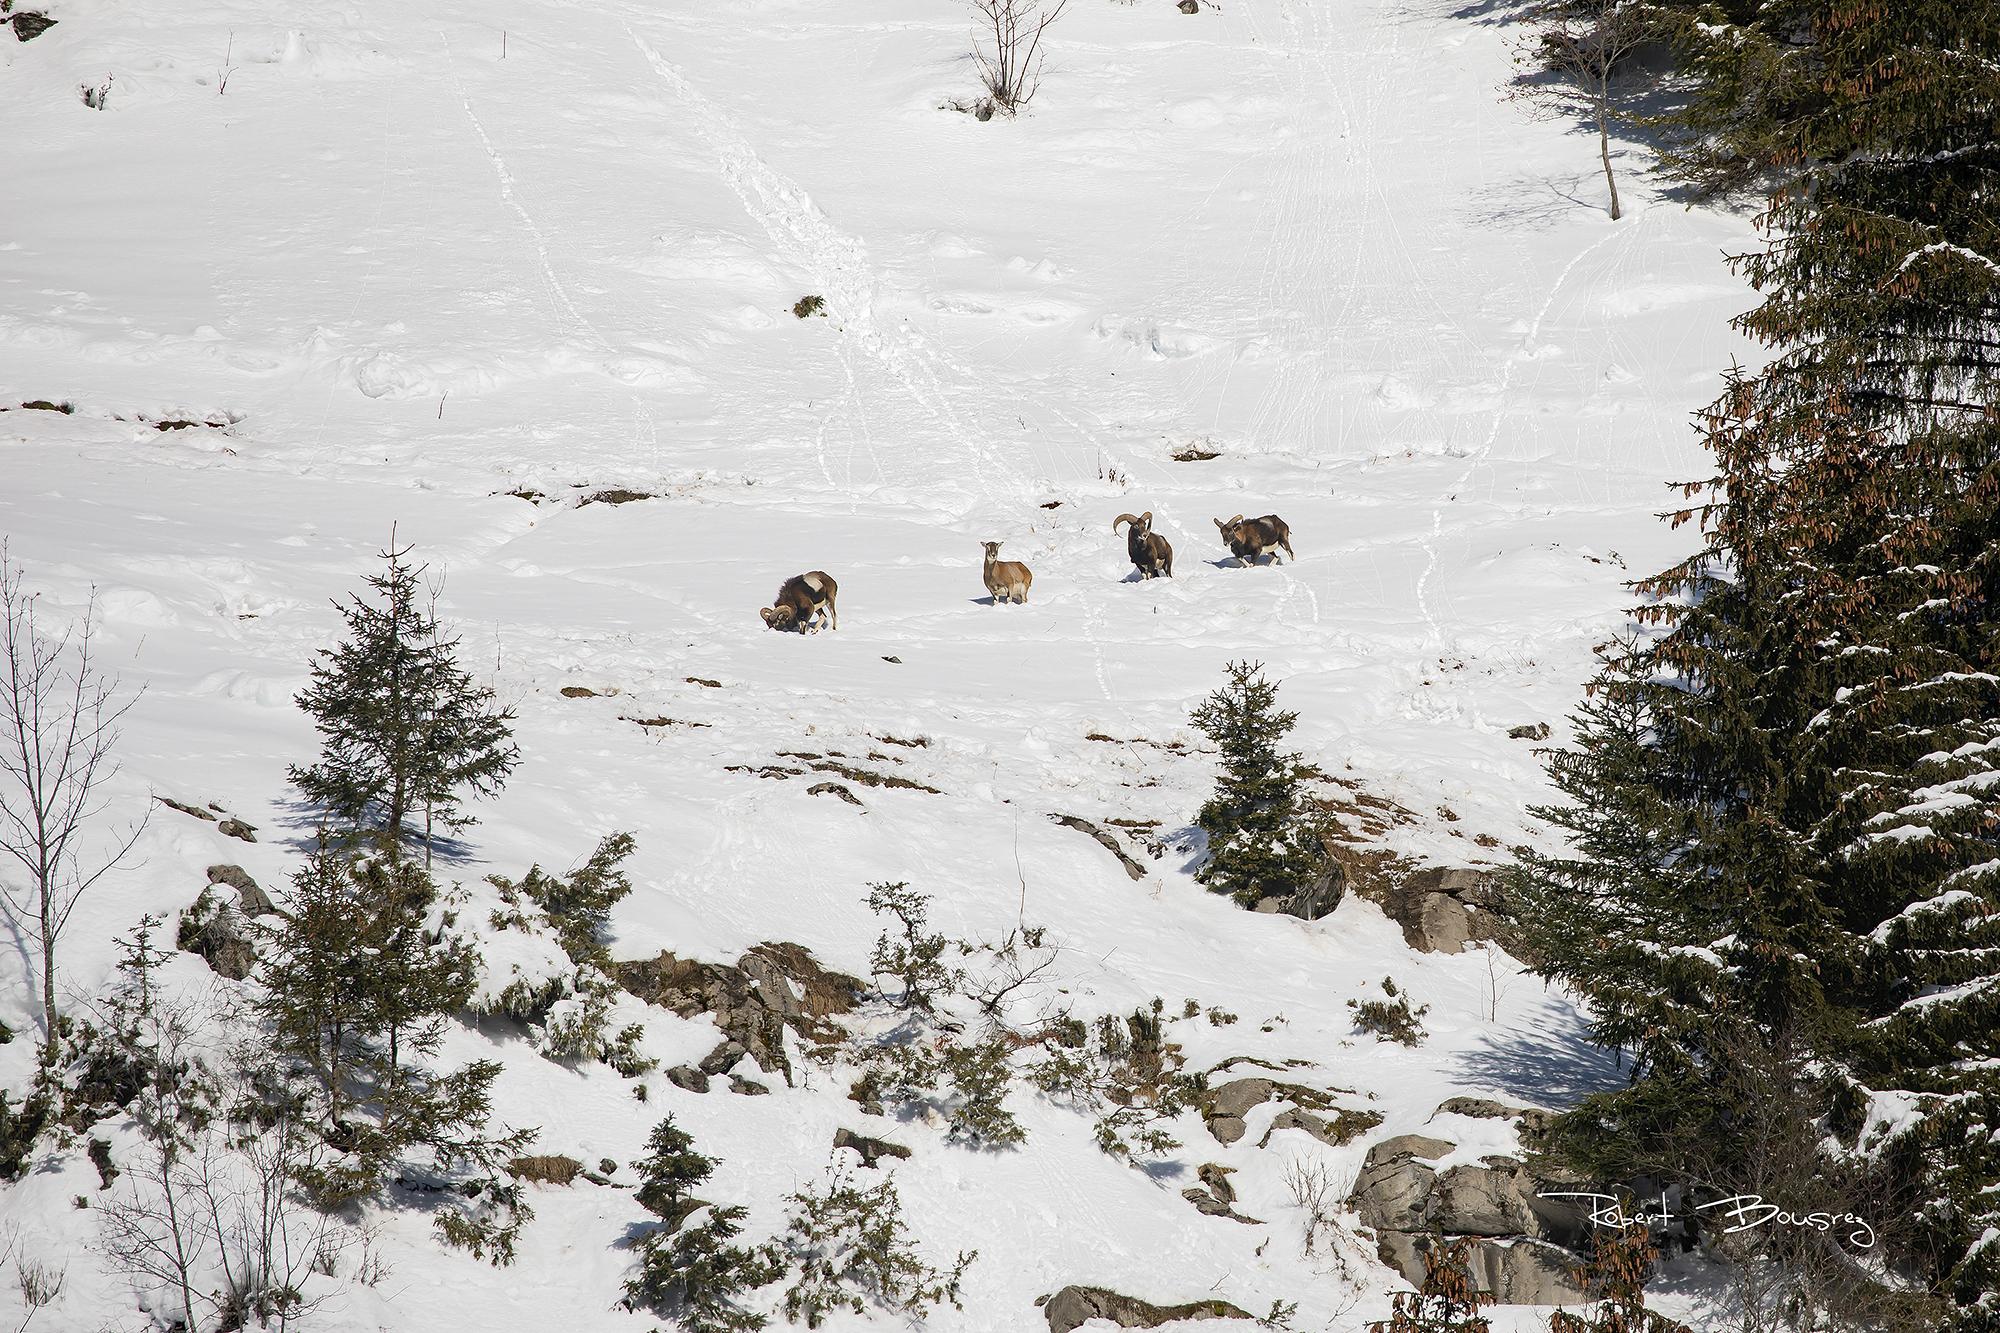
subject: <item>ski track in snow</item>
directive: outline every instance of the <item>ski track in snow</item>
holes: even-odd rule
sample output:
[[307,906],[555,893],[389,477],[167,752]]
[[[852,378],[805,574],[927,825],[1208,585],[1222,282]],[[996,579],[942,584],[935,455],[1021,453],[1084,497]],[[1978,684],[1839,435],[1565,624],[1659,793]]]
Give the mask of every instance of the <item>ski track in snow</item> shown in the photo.
[[1449,639],[1444,627],[1430,605],[1429,586],[1438,566],[1438,543],[1444,532],[1444,516],[1489,456],[1509,413],[1507,397],[1517,370],[1540,333],[1543,323],[1574,271],[1597,250],[1614,241],[1629,242],[1643,213],[1632,218],[1632,226],[1608,232],[1573,256],[1551,284],[1518,349],[1506,358],[1496,390],[1498,400],[1486,435],[1432,511],[1429,531],[1419,538],[1427,559],[1416,585],[1416,605],[1426,624],[1425,651],[1442,651]]
[[[540,225],[517,198],[514,177],[478,116],[460,78],[448,37],[441,30],[438,35],[455,95],[495,174],[503,202],[515,215],[531,240],[542,285],[556,309],[555,323],[560,334],[578,337],[607,358],[616,356],[616,349],[593,322],[579,311],[554,266],[549,241]],[[635,392],[631,394],[635,424],[634,443],[646,445],[648,454],[657,459],[658,436],[654,420],[643,399]]]
[[939,359],[919,337],[895,327],[884,328],[874,316],[876,281],[862,242],[833,225],[801,186],[772,169],[722,110],[692,86],[682,72],[627,26],[626,32],[652,69],[690,112],[690,126],[713,154],[721,173],[748,213],[792,260],[813,273],[842,336],[860,346],[932,417],[957,446],[971,474],[970,487],[959,481],[961,515],[972,507],[974,491],[986,504],[1027,501],[1031,490],[1023,474],[986,443],[953,406],[938,373]]

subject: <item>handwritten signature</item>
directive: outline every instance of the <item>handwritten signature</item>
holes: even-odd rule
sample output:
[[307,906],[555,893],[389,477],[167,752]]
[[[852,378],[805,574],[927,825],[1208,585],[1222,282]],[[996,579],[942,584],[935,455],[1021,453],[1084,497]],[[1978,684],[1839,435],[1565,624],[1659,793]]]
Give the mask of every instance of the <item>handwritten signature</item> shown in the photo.
[[[1807,1228],[1823,1232],[1845,1227],[1845,1241],[1859,1249],[1873,1248],[1877,1237],[1871,1225],[1858,1214],[1825,1212],[1793,1213],[1754,1194],[1738,1194],[1694,1205],[1694,1212],[1720,1211],[1722,1217],[1735,1224],[1723,1228],[1729,1234],[1768,1224]],[[1675,1221],[1677,1215],[1670,1211],[1663,1191],[1657,1213],[1638,1206],[1628,1211],[1618,1196],[1586,1192],[1544,1192],[1538,1197],[1580,1199],[1594,1201],[1587,1218],[1594,1224],[1622,1228],[1635,1225],[1666,1225]]]

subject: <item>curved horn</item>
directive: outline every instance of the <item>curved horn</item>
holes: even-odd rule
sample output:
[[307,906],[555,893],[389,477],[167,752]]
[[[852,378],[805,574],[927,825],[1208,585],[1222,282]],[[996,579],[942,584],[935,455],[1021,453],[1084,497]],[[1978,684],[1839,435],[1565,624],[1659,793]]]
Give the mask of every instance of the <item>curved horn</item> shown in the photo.
[[1125,513],[1118,516],[1113,523],[1113,532],[1117,532],[1120,524],[1129,522],[1135,525],[1139,525],[1142,521],[1139,517],[1129,513]]

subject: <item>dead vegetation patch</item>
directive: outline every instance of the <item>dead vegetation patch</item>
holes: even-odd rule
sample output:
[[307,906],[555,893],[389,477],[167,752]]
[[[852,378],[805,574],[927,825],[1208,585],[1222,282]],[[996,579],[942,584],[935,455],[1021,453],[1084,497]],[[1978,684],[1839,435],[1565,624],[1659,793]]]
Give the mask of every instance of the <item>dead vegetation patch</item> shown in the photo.
[[518,1156],[505,1166],[508,1174],[519,1180],[562,1187],[568,1187],[583,1169],[583,1164],[576,1159],[560,1154]]
[[615,506],[658,498],[656,494],[623,488],[608,488],[587,494],[578,501],[577,507],[581,508],[594,504],[603,504]]

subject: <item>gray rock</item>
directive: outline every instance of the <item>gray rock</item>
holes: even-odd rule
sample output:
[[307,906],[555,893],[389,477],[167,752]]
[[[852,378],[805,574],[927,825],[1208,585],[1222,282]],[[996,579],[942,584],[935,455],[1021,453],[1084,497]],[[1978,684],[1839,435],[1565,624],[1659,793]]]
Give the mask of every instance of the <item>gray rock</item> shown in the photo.
[[863,802],[848,788],[839,782],[824,781],[812,785],[807,788],[808,795],[833,795],[851,805],[862,806]]
[[705,1093],[709,1091],[710,1083],[709,1075],[691,1066],[681,1065],[668,1069],[665,1075],[669,1082],[685,1090],[696,1093]]
[[1541,740],[1548,738],[1551,731],[1549,724],[1542,722],[1519,725],[1509,729],[1508,736],[1514,739]]
[[728,1073],[747,1053],[746,1048],[734,1040],[726,1039],[697,1063],[697,1067],[703,1074],[718,1075]]
[[233,817],[219,821],[216,830],[225,836],[236,838],[249,843],[257,843],[254,831],[254,827],[239,819]]
[[880,1139],[857,1134],[843,1127],[836,1130],[833,1139],[833,1148],[837,1150],[845,1148],[853,1150],[860,1156],[862,1165],[867,1168],[875,1168],[879,1159],[885,1156],[908,1160],[912,1154],[911,1149],[906,1146]]
[[49,18],[46,14],[35,11],[21,11],[5,18],[0,18],[0,25],[11,21],[15,38],[20,42],[27,42],[41,35],[56,24],[56,20]]
[[1127,853],[1115,837],[1101,828],[1079,817],[1059,813],[1049,815],[1054,822],[1083,833],[1090,837],[1118,860],[1130,879],[1136,882],[1144,879],[1146,872],[1144,866]]
[[[1524,1238],[1506,1240],[1481,1239],[1468,1248],[1468,1266],[1475,1288],[1492,1294],[1497,1303],[1520,1305],[1577,1305],[1588,1297],[1574,1277],[1579,1258],[1556,1246]],[[1429,1237],[1385,1232],[1379,1247],[1382,1258],[1415,1285],[1421,1284],[1425,1271],[1422,1248]]]
[[851,1011],[864,990],[860,980],[823,968],[806,949],[794,943],[762,944],[745,953],[736,965],[697,962],[664,952],[653,959],[616,963],[613,973],[626,990],[642,1000],[659,1005],[685,1017],[710,1014],[725,1036],[748,1054],[762,1071],[782,1073],[789,1085],[793,1070],[783,1042],[788,1028],[804,1039],[824,1046],[840,1039],[843,1031],[828,1019]]
[[1229,1145],[1243,1138],[1247,1130],[1244,1118],[1250,1109],[1270,1099],[1277,1086],[1273,1080],[1257,1077],[1236,1080],[1210,1089],[1201,1098],[1201,1111],[1208,1129],[1218,1142]]
[[1199,1167],[1197,1173],[1202,1185],[1182,1190],[1183,1197],[1205,1215],[1223,1217],[1245,1224],[1260,1225],[1258,1220],[1235,1211],[1236,1192],[1227,1177],[1235,1170],[1216,1163],[1207,1163]]
[[242,981],[250,975],[257,961],[254,928],[240,908],[206,889],[182,915],[177,932],[178,947],[202,957],[217,974],[231,980]]
[[1420,1135],[1401,1135],[1374,1145],[1367,1154],[1349,1200],[1355,1207],[1362,1223],[1379,1231],[1422,1232],[1427,1225],[1426,1207],[1437,1176],[1427,1162],[1448,1155],[1453,1146],[1445,1141]]
[[1252,910],[1263,913],[1281,913],[1309,921],[1316,920],[1331,913],[1343,898],[1348,885],[1347,871],[1339,861],[1329,857],[1326,866],[1313,882],[1287,895],[1273,895],[1260,899]]
[[1258,1144],[1259,1148],[1266,1147],[1274,1134],[1283,1129],[1298,1129],[1334,1148],[1344,1146],[1363,1133],[1381,1124],[1383,1116],[1373,1111],[1340,1110],[1330,1119],[1295,1106],[1286,1108],[1277,1115]]
[[1121,1328],[1154,1328],[1177,1320],[1254,1319],[1250,1314],[1227,1301],[1206,1300],[1171,1306],[1158,1305],[1098,1287],[1068,1286],[1036,1302],[1042,1306],[1051,1333],[1070,1333],[1092,1319],[1108,1320]]
[[1545,1109],[1509,1106],[1490,1099],[1461,1096],[1447,1099],[1436,1108],[1434,1115],[1457,1114],[1475,1118],[1500,1119],[1513,1119],[1520,1122],[1520,1130],[1523,1141],[1529,1143],[1545,1132],[1556,1114]]
[[734,1075],[730,1075],[730,1091],[737,1094],[753,1096],[770,1094],[771,1090],[768,1085],[754,1080]]
[[237,865],[212,865],[206,870],[209,884],[223,884],[237,891],[243,912],[250,917],[274,914],[276,909],[272,901],[250,875]]
[[1500,1237],[1519,1235],[1538,1236],[1541,1222],[1528,1203],[1535,1189],[1519,1162],[1507,1161],[1499,1164],[1477,1166],[1462,1164],[1452,1167],[1436,1180],[1429,1202],[1429,1218],[1439,1229],[1455,1234]]
[[1380,1257],[1415,1285],[1425,1277],[1422,1253],[1430,1235],[1478,1237],[1471,1249],[1471,1269],[1476,1285],[1504,1304],[1574,1303],[1584,1298],[1572,1274],[1580,1260],[1560,1245],[1581,1243],[1588,1221],[1565,1200],[1541,1200],[1536,1183],[1522,1163],[1505,1157],[1452,1166],[1440,1174],[1430,1165],[1451,1151],[1451,1144],[1428,1135],[1403,1135],[1371,1147],[1349,1200],[1364,1224],[1375,1230]]
[[168,807],[191,817],[208,822],[216,822],[216,815],[196,806],[162,795],[155,798]]
[[1407,945],[1420,951],[1459,953],[1469,944],[1491,941],[1510,951],[1516,942],[1504,915],[1497,878],[1489,872],[1465,868],[1433,868],[1411,871],[1368,893],[1402,929]]

